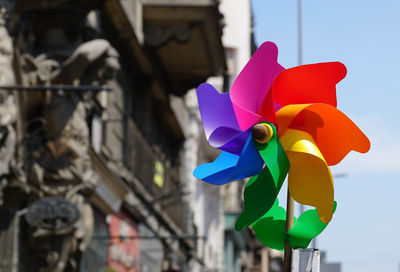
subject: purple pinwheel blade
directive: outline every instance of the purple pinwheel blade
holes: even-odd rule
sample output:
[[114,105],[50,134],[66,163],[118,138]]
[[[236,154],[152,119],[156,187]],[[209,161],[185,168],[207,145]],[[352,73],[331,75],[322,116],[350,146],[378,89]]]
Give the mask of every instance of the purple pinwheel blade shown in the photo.
[[254,144],[251,136],[249,136],[240,156],[226,152],[222,152],[218,158],[214,162],[200,165],[194,170],[193,175],[202,180],[215,185],[222,185],[232,181],[237,180],[258,174],[261,172],[264,162]]
[[228,93],[220,93],[211,85],[207,83],[203,83],[197,89],[197,93],[201,117],[205,133],[208,141],[211,146],[230,153],[236,154],[240,154],[247,139],[249,134],[249,132],[244,133],[240,128],[236,119],[232,104]]
[[[217,149],[223,150],[230,153],[234,154],[239,155],[243,149],[243,147],[251,132],[250,128],[249,130],[245,131],[238,135],[230,141]],[[222,134],[216,131],[213,135],[220,135]]]

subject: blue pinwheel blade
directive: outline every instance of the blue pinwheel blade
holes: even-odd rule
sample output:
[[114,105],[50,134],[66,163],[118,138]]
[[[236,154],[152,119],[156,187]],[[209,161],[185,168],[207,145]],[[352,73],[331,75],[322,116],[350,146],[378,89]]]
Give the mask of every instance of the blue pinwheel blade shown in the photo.
[[218,158],[213,162],[201,165],[196,168],[193,173],[194,176],[206,182],[216,185],[222,185],[232,181],[259,174],[261,172],[264,162],[253,142],[251,134],[247,140],[242,152],[240,156],[226,152],[222,152]]

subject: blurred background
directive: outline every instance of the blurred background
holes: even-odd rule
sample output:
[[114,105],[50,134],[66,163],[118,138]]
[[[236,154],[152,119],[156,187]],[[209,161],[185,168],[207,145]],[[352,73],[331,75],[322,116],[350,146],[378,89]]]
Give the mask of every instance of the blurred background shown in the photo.
[[[282,270],[282,252],[270,250],[257,241],[251,228],[238,233],[234,229],[235,220],[242,210],[242,193],[245,181],[234,182],[218,188],[193,178],[192,172],[197,165],[215,160],[219,153],[208,145],[202,128],[195,89],[200,84],[207,81],[221,92],[228,92],[235,78],[260,44],[265,41],[274,41],[279,47],[279,61],[286,69],[301,64],[341,60],[348,68],[347,77],[337,86],[338,108],[355,121],[371,140],[372,150],[366,155],[351,153],[342,164],[333,168],[338,208],[331,223],[313,244],[321,250],[321,272],[399,271],[399,246],[398,177],[399,129],[398,94],[400,2],[393,0],[371,1],[338,1],[193,0],[0,0],[0,271],[23,272],[171,272],[277,272]],[[279,201],[285,203],[284,192]]]

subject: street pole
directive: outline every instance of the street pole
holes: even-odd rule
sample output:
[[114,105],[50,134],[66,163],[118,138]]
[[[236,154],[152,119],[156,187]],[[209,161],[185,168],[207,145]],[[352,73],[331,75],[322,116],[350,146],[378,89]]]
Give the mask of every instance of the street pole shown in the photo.
[[[303,48],[302,41],[302,0],[298,0],[298,10],[297,8],[298,14],[298,55],[298,64],[299,66],[302,65],[303,61],[302,48]],[[300,207],[300,213],[301,215],[304,211],[304,205],[300,204],[299,209]]]
[[298,0],[298,65],[302,65],[303,64],[302,53],[302,0]]
[[[286,217],[286,224],[285,229],[286,233],[291,229],[293,225],[294,211],[294,201],[290,194],[289,190],[289,186],[288,185],[287,194],[287,203],[286,208],[287,212]],[[292,260],[292,251],[291,247],[288,242],[289,241],[285,241],[284,259],[283,268],[283,272],[291,272]]]

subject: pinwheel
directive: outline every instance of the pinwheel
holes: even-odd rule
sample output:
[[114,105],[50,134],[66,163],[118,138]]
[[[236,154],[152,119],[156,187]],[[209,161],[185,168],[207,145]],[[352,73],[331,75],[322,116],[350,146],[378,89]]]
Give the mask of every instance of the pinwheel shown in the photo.
[[[195,177],[215,185],[220,185],[250,177],[244,189],[244,210],[237,220],[235,227],[238,232],[251,225],[261,243],[274,249],[283,250],[285,241],[289,243],[291,248],[305,248],[315,236],[322,232],[331,219],[336,207],[333,180],[329,166],[337,164],[352,150],[363,153],[367,152],[370,147],[369,140],[359,128],[344,114],[336,108],[336,84],[346,76],[346,68],[341,62],[331,62],[306,65],[285,69],[277,62],[278,49],[274,43],[267,42],[261,45],[235,80],[229,93],[219,93],[212,85],[205,83],[200,85],[197,90],[200,113],[206,137],[212,147],[222,150],[218,158],[213,162],[198,166],[193,173]],[[288,177],[288,189],[293,199],[302,204],[316,207],[301,214],[289,231],[285,232],[286,210],[279,206],[277,196],[287,175]]]

